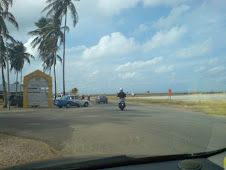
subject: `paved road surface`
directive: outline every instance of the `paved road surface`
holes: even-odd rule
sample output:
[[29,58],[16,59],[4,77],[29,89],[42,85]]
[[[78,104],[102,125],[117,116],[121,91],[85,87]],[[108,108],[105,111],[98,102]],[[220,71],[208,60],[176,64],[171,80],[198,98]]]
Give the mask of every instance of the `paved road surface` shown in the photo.
[[207,151],[226,147],[226,117],[215,117],[201,113],[189,112],[155,106],[139,105],[129,104],[125,111],[119,111],[115,104],[94,104],[90,107],[86,108],[57,109],[31,109],[23,111],[0,112],[0,131],[9,134],[17,136],[40,140],[45,142],[54,148],[62,152],[63,156],[102,155],[138,155],[142,156],[153,155],[164,155]]
[[[196,101],[207,101],[205,100],[212,101],[226,101],[226,93],[221,93],[223,94],[202,94],[186,95],[174,95],[173,94],[172,99],[177,100],[187,100],[191,101],[189,100]],[[168,96],[151,96],[147,97],[136,97],[134,98],[150,99],[168,99]]]

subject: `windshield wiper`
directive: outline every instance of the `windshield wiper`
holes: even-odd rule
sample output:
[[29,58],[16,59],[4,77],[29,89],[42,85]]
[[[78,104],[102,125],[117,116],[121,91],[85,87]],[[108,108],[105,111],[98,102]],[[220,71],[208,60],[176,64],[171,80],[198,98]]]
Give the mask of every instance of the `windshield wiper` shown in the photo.
[[221,149],[213,151],[204,152],[198,153],[188,154],[193,158],[205,158],[215,155],[219,154],[223,152],[226,152],[226,148],[222,148],[224,149]]

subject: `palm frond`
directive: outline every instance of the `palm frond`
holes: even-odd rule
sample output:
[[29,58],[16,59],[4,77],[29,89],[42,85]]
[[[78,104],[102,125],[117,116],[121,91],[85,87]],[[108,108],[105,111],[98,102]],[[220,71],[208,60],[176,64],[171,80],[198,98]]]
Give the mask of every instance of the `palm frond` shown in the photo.
[[16,42],[14,38],[7,33],[3,35],[2,35],[5,39],[9,40],[13,43],[15,43]]
[[13,4],[13,0],[1,0],[0,2],[0,6],[3,6],[5,9],[5,11],[8,11],[9,6],[12,6]]
[[62,58],[58,55],[57,54],[57,58],[60,62],[61,64],[62,62]]
[[1,29],[0,29],[2,34],[5,35],[9,32],[4,20],[3,17],[0,16],[0,25]]
[[78,21],[78,14],[76,9],[73,3],[71,2],[70,1],[69,7],[71,14],[71,16],[73,20],[73,26],[75,27]]
[[18,29],[19,29],[19,26],[14,16],[12,16],[14,15],[9,12],[6,11],[1,13],[3,18],[3,19],[7,19],[10,23]]
[[48,2],[46,3],[51,3],[45,7],[42,11],[42,13],[47,11],[48,10],[52,7],[54,6],[55,2]]
[[68,33],[70,30],[71,29],[67,26],[64,26],[60,28],[62,29],[60,30],[64,30],[65,29]]

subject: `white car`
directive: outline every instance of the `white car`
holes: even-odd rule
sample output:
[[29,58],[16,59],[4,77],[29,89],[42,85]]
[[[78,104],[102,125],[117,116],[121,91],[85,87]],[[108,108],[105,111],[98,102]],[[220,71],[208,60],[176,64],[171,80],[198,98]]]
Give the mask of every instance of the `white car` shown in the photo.
[[69,96],[65,96],[61,98],[61,99],[56,102],[56,106],[58,106],[60,108],[64,107],[64,106],[68,108],[72,107],[70,106],[74,106],[81,107],[79,106],[89,107],[87,106],[91,103],[87,100],[83,100],[79,97],[74,95],[67,95]]
[[[88,100],[82,99],[80,97],[76,96],[70,96],[70,98],[67,103],[66,107],[69,108],[67,107],[74,106],[81,106],[88,107],[90,103]],[[70,106],[69,105],[70,103]]]

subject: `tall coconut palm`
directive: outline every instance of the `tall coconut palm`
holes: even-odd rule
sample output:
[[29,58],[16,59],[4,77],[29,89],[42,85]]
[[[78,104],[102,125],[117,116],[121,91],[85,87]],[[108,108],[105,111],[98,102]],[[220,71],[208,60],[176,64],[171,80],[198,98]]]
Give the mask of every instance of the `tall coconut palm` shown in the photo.
[[5,99],[7,98],[6,83],[5,79],[4,70],[6,67],[6,46],[4,42],[4,38],[6,38],[12,42],[14,42],[14,40],[10,35],[6,34],[4,35],[0,34],[0,60],[1,72],[2,76],[3,92],[4,100],[3,107],[5,108],[7,107],[7,103]]
[[[26,60],[30,65],[30,59],[33,58],[34,60],[34,56],[26,52],[27,50],[23,43],[18,41],[17,42],[10,44],[10,48],[9,50],[10,54],[10,58],[11,70],[15,70],[16,74],[16,82],[18,82],[18,75],[20,71],[22,75],[22,70],[24,66]],[[18,83],[16,83],[16,97],[17,95],[17,87]]]
[[3,38],[4,37],[0,36],[0,55],[1,71],[2,76],[3,92],[4,100],[3,107],[5,108],[7,107],[7,103],[5,99],[6,99],[7,96],[6,91],[6,85],[4,73],[4,68],[6,67],[5,60],[5,47],[3,42]]
[[66,35],[67,17],[68,11],[70,11],[73,21],[73,26],[75,27],[78,21],[78,15],[75,7],[73,3],[73,1],[80,1],[78,0],[47,0],[46,2],[48,3],[47,7],[44,8],[42,12],[48,11],[47,14],[47,16],[54,15],[55,20],[56,19],[60,19],[62,20],[64,16],[64,24],[65,30],[64,28],[63,47],[63,92],[65,96],[65,64],[66,46]]
[[59,49],[60,45],[62,45],[63,41],[63,34],[62,29],[66,29],[67,30],[68,28],[61,27],[61,22],[59,19],[47,18],[42,17],[39,21],[35,23],[37,29],[28,33],[30,35],[35,36],[31,44],[33,48],[37,48],[39,52],[39,56],[43,61],[43,66],[44,70],[51,70],[52,66],[54,69],[55,89],[55,96],[56,98],[57,90],[56,72],[55,67],[56,69],[56,62],[58,58],[61,62],[61,60],[60,56],[56,54]]
[[[6,52],[7,51],[4,44],[4,39],[7,41],[9,38],[12,42],[13,38],[9,36],[9,32],[7,27],[6,22],[9,23],[10,23],[18,29],[19,28],[18,23],[17,23],[15,18],[12,13],[9,12],[9,6],[12,6],[13,0],[0,0],[0,48],[0,53],[1,63],[2,79],[4,95],[4,98],[5,99],[8,98],[6,96],[6,86],[4,74],[4,70],[5,66],[4,59]],[[4,101],[4,106],[5,108],[6,104],[5,100]]]

